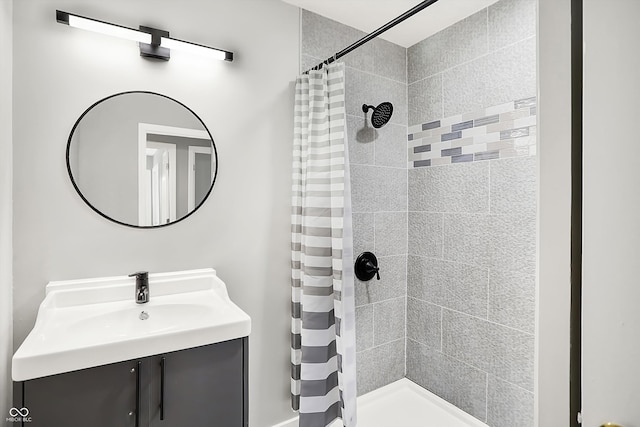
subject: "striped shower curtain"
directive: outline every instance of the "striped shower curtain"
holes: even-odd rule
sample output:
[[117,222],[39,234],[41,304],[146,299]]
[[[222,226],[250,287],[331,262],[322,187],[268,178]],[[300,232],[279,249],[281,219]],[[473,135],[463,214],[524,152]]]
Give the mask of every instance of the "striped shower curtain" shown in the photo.
[[355,314],[351,202],[345,114],[345,81],[344,63],[334,63],[324,68],[299,77],[296,82],[292,201],[292,283],[291,388],[293,409],[299,411],[299,427],[325,427],[338,417],[342,419],[345,427],[356,427]]

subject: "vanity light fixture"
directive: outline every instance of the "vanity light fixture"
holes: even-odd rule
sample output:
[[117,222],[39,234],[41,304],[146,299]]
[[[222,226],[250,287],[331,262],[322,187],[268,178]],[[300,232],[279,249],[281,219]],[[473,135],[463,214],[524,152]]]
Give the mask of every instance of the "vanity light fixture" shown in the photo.
[[140,55],[147,58],[153,58],[163,60],[170,60],[170,49],[175,49],[187,51],[197,54],[220,60],[233,61],[233,52],[227,51],[169,37],[169,32],[167,31],[144,26],[140,26],[138,30],[58,10],[56,10],[56,19],[58,23],[65,24],[70,26],[130,40],[139,42],[140,51]]

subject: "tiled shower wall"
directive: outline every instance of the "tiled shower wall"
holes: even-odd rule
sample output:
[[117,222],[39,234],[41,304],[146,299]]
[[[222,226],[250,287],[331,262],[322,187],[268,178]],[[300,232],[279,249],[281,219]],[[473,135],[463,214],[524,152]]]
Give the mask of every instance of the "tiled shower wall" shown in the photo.
[[458,406],[493,427],[533,426],[533,402],[536,212],[535,108],[536,82],[535,0],[503,0],[455,24],[408,49],[408,236],[407,377]]
[[[376,39],[346,56],[346,100],[352,192],[355,254],[368,250],[378,254],[382,280],[356,284],[358,389],[360,395],[406,376],[492,426],[533,426],[533,361],[536,186],[535,133],[535,0],[503,0],[407,49]],[[301,18],[301,71],[305,70],[364,36],[362,32],[303,10]],[[395,109],[391,123],[377,131],[365,122],[362,104],[376,104],[391,100]]]
[[[376,39],[346,56],[346,102],[352,194],[355,254],[370,250],[378,256],[382,280],[356,284],[357,352],[357,371],[358,393],[363,394],[399,379],[405,376],[405,333],[407,230],[407,83],[406,49],[381,39]],[[301,17],[302,31],[301,71],[307,70],[365,35],[365,33],[304,10]],[[377,105],[385,100],[394,104],[394,113],[389,124],[376,131],[365,119],[361,104]]]

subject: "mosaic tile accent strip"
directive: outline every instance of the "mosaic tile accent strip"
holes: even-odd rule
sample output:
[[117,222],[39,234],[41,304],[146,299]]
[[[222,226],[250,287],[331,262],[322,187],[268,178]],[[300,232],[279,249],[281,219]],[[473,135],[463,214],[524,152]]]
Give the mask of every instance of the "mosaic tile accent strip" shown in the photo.
[[448,117],[422,124],[411,126],[408,131],[408,152],[409,168],[415,168],[476,161],[481,161],[512,157],[536,156],[536,125],[537,103],[536,97],[530,97],[491,107],[472,113]]

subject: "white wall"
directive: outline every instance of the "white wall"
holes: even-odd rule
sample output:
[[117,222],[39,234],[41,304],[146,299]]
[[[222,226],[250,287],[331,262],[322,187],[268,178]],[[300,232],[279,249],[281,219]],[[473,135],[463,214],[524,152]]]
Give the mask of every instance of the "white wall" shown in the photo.
[[11,405],[10,359],[13,353],[12,338],[12,214],[11,208],[12,192],[12,57],[12,33],[13,25],[12,20],[13,0],[0,0],[0,50],[3,56],[0,66],[0,419],[6,416]]
[[598,1],[588,0],[584,2],[584,144],[583,259],[582,328],[582,402],[584,426],[595,426],[610,422],[629,427],[640,425],[640,390],[638,386],[640,375],[640,343],[639,339],[640,323],[638,272],[638,258],[640,242],[640,225],[638,221],[640,169],[637,164],[640,153],[637,135],[638,117],[640,113],[638,75],[640,60],[638,53],[640,2],[633,0]]
[[[289,335],[290,319],[289,256],[290,175],[293,120],[293,82],[298,70],[299,30],[299,10],[276,0],[219,0],[206,2],[198,0],[111,0],[29,0],[14,3],[14,61],[15,197],[14,208],[15,346],[19,345],[31,329],[48,280],[124,274],[143,269],[158,272],[213,266],[228,286],[231,298],[252,316],[253,326],[250,342],[250,418],[252,427],[269,426],[292,416],[289,407]],[[64,153],[68,135],[77,117],[92,103],[108,95],[127,90],[150,90],[168,95],[192,108],[209,128],[219,151],[219,175],[211,196],[196,214],[173,226],[152,230],[137,230],[117,225],[98,216],[78,197],[67,176]],[[174,37],[236,51],[234,63],[205,60],[175,51],[167,64],[140,59],[136,44],[60,25],[55,20],[55,8],[133,27],[140,24],[168,29]]]
[[538,0],[538,158],[539,162],[538,247],[538,271],[536,328],[535,425],[541,427],[557,425],[568,425],[569,415],[570,284],[571,132],[570,18],[570,0]]

